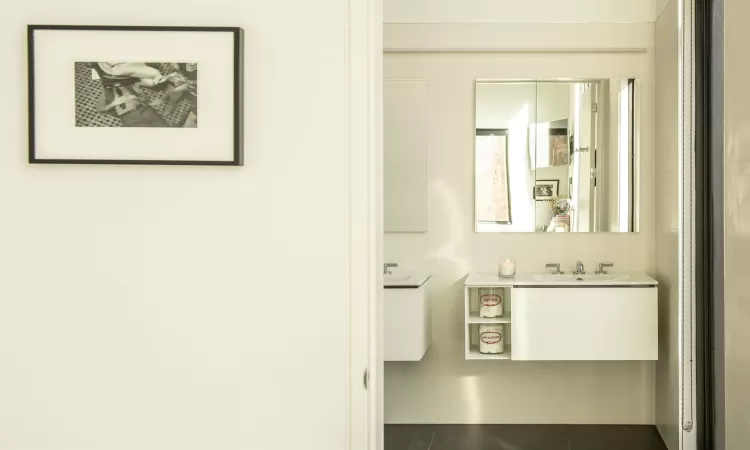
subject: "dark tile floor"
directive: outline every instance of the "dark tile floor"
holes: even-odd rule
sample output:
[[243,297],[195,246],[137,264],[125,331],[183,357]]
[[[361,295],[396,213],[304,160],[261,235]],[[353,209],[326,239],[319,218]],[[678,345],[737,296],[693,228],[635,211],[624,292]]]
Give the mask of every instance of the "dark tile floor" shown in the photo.
[[385,425],[385,450],[667,450],[654,426],[569,425],[568,425]]

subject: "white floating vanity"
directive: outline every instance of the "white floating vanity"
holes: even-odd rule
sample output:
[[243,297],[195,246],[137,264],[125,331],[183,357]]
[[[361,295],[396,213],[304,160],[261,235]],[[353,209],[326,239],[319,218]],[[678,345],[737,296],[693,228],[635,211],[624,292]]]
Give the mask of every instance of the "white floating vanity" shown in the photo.
[[430,276],[426,275],[406,274],[384,275],[384,361],[421,361],[431,344],[432,337],[429,304],[427,296],[427,287]]
[[[644,274],[591,275],[518,275],[507,280],[491,273],[472,273],[465,282],[465,359],[486,359],[528,361],[593,361],[658,360],[658,282]],[[479,351],[479,329],[482,324],[504,324],[504,352],[499,354],[484,354]],[[492,318],[480,317],[479,290],[490,288],[499,293],[504,304],[502,316]]]

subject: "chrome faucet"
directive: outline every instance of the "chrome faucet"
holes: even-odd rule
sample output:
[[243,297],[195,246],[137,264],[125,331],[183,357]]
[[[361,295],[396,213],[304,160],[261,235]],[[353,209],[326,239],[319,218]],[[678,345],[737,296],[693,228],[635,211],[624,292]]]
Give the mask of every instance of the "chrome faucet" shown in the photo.
[[580,261],[579,260],[576,264],[576,270],[574,273],[574,275],[584,275],[586,274],[584,264]]
[[562,275],[565,273],[560,270],[560,264],[558,263],[549,263],[545,265],[548,268],[553,268],[555,269],[555,273],[554,271],[553,274],[558,275]]
[[604,269],[607,268],[613,268],[615,264],[611,263],[599,263],[599,270],[595,272],[598,275],[605,275],[609,273]]
[[385,263],[384,266],[383,274],[386,275],[391,275],[392,273],[391,268],[397,268],[400,266],[396,263]]

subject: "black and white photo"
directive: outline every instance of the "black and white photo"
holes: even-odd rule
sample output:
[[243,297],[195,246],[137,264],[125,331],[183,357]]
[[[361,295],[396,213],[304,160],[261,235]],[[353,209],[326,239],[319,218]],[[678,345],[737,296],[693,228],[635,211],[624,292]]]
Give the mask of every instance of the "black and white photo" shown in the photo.
[[198,62],[132,62],[132,61],[75,62],[76,127],[169,127],[198,128]]
[[538,201],[547,200],[552,200],[558,196],[559,188],[559,180],[537,180],[534,189],[534,199]]
[[29,162],[53,164],[145,164],[242,166],[243,90],[243,33],[240,28],[220,27],[175,27],[30,25],[28,30],[29,122]]

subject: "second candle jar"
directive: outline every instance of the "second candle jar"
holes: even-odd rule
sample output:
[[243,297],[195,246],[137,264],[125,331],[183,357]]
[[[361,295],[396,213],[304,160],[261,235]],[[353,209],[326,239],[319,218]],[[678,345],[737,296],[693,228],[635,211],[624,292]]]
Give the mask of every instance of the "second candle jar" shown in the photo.
[[504,325],[500,324],[483,325],[485,324],[479,326],[479,351],[483,354],[500,354],[504,353],[504,343],[505,339],[504,332]]

